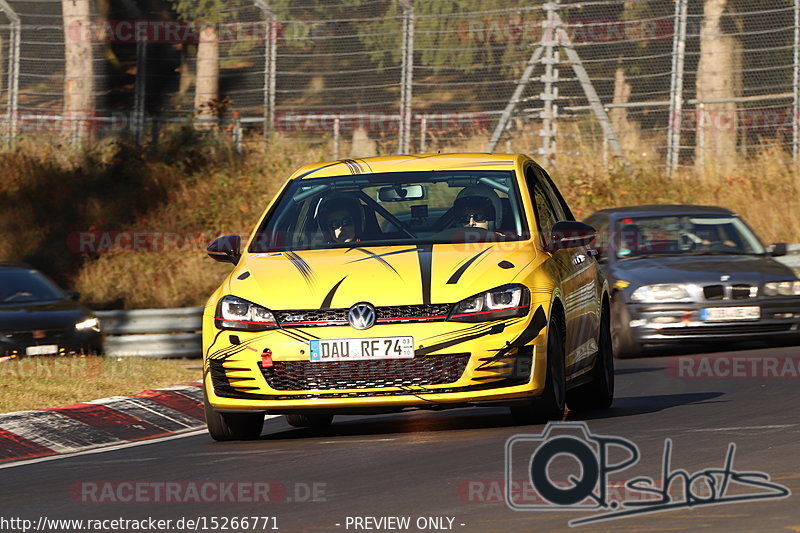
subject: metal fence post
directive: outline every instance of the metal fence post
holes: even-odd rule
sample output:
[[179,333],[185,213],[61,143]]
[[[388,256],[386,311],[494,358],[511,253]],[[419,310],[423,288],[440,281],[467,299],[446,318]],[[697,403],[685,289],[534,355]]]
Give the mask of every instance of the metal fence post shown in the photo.
[[679,161],[682,105],[683,101],[683,80],[685,53],[686,27],[688,15],[688,0],[677,0],[675,7],[672,71],[671,76],[669,118],[667,148],[667,176],[672,177],[677,168]]
[[792,140],[792,153],[793,161],[797,162],[800,139],[800,133],[798,130],[798,120],[800,120],[800,0],[794,0],[794,32],[793,55],[793,110],[792,131],[793,135]]
[[420,153],[425,153],[426,146],[427,126],[427,115],[423,114],[420,120]]
[[141,39],[137,39],[136,48],[136,75],[134,85],[134,101],[133,120],[134,134],[135,142],[137,146],[142,144],[144,132],[146,101],[146,84],[147,46],[147,42]]
[[333,159],[339,159],[340,145],[340,130],[341,126],[340,117],[337,116],[334,120],[333,131]]
[[0,0],[0,10],[10,19],[10,42],[8,64],[8,82],[7,86],[8,94],[8,114],[9,120],[8,125],[6,142],[9,147],[15,138],[18,132],[18,109],[20,46],[21,22],[19,17],[5,0]]
[[278,23],[276,15],[269,7],[264,0],[254,0],[255,5],[261,10],[265,17],[268,25],[267,32],[267,39],[265,45],[264,82],[264,94],[263,98],[264,114],[263,134],[265,143],[270,133],[274,130],[275,120],[276,71],[277,57],[277,51]]
[[412,88],[414,53],[414,9],[411,0],[398,0],[403,10],[403,35],[401,77],[401,88],[399,142],[398,153],[408,153],[410,148],[412,101]]
[[558,87],[554,85],[558,79],[558,69],[552,67],[559,62],[558,37],[558,26],[559,22],[556,17],[557,0],[550,2],[543,5],[547,15],[546,19],[542,22],[542,45],[544,49],[542,63],[544,63],[545,72],[541,79],[544,84],[544,91],[538,96],[543,102],[543,109],[540,113],[542,124],[539,134],[542,138],[542,145],[538,152],[548,164],[552,166],[555,155],[557,107],[555,101],[558,96]]

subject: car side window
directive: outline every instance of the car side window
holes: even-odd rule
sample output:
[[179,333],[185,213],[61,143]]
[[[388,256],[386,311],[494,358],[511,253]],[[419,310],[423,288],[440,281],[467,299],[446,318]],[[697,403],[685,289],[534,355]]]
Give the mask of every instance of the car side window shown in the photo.
[[547,173],[541,169],[535,169],[535,172],[539,177],[543,184],[545,190],[557,211],[560,220],[574,221],[576,220],[569,207]]
[[535,173],[533,167],[529,167],[526,171],[526,179],[528,186],[534,205],[538,228],[541,235],[541,241],[544,246],[548,245],[553,226],[559,219],[551,200],[546,193],[542,182]]

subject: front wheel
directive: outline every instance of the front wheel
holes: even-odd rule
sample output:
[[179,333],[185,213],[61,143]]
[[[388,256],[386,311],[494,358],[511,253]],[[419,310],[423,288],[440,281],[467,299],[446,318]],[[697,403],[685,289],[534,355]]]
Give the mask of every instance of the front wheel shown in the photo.
[[263,429],[264,417],[264,413],[260,412],[252,413],[226,413],[218,411],[211,406],[204,391],[204,409],[208,432],[213,439],[219,441],[242,440],[253,440],[259,438]]
[[613,401],[614,391],[614,359],[612,349],[610,318],[608,306],[604,303],[598,335],[598,350],[594,366],[591,371],[592,380],[572,390],[567,393],[567,402],[570,409],[578,411],[596,409],[604,409],[610,407]]
[[566,387],[564,342],[562,320],[557,316],[553,316],[550,321],[547,331],[547,366],[545,388],[541,396],[537,398],[530,404],[511,407],[511,414],[515,423],[524,425],[545,423],[549,421],[562,419],[566,405]]
[[611,325],[611,337],[614,356],[620,359],[634,358],[640,356],[642,352],[642,348],[640,343],[636,342],[630,327],[630,313],[620,295],[612,300]]

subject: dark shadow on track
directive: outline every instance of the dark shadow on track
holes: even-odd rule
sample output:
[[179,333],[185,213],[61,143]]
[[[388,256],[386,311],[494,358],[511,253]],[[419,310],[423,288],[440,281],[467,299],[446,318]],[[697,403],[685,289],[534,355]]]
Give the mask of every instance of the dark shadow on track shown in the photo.
[[679,406],[706,403],[724,403],[728,400],[712,401],[724,394],[720,392],[699,392],[668,395],[640,396],[631,397],[615,398],[612,406],[608,409],[584,413],[576,412],[569,412],[567,420],[592,420],[610,418],[616,418],[653,413]]
[[662,371],[667,369],[667,367],[659,366],[652,367],[648,367],[626,368],[615,368],[615,375],[619,376],[620,375],[634,374],[641,373]]
[[706,343],[693,344],[687,343],[668,345],[660,345],[648,346],[640,359],[647,359],[651,357],[667,357],[708,353],[733,352],[748,350],[767,349],[778,347],[782,347],[797,346],[800,342],[800,337],[796,340],[792,339],[773,340],[767,341],[741,340],[735,341],[731,340],[712,344]]
[[[262,435],[261,440],[288,440],[324,437],[365,436],[475,430],[516,427],[507,409],[503,408],[451,409],[447,412],[417,411],[391,415],[375,415],[375,419],[341,416],[336,418],[331,426],[322,429],[294,428],[281,430]],[[706,403],[721,396],[722,392],[705,392],[668,395],[642,396],[617,398],[611,408],[600,411],[583,413],[569,412],[568,420],[589,420],[625,417],[652,413],[684,405]]]

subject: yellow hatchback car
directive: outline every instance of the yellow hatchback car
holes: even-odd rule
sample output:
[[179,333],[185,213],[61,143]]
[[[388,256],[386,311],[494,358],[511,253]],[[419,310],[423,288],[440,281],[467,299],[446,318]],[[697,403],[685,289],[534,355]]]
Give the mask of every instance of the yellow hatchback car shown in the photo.
[[268,207],[244,246],[238,235],[220,237],[207,248],[213,259],[234,263],[234,269],[208,301],[203,316],[204,380],[206,418],[210,435],[218,440],[259,438],[265,414],[283,414],[292,426],[328,426],[336,414],[362,414],[472,406],[509,406],[517,423],[533,423],[562,418],[567,402],[571,410],[608,407],[613,399],[614,375],[610,336],[608,287],[601,276],[591,244],[596,231],[575,219],[545,170],[525,155],[491,154],[436,154],[333,161],[306,166],[296,171]]

